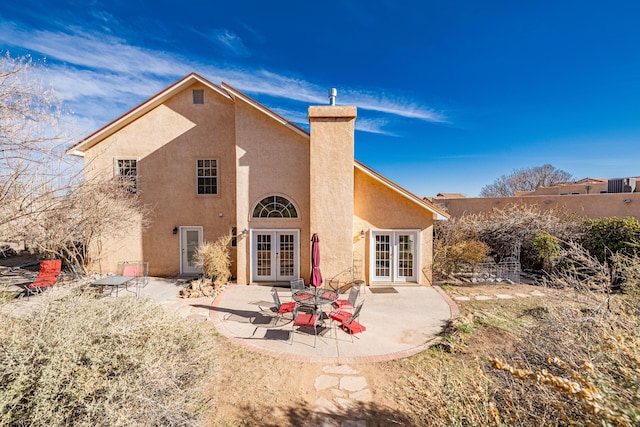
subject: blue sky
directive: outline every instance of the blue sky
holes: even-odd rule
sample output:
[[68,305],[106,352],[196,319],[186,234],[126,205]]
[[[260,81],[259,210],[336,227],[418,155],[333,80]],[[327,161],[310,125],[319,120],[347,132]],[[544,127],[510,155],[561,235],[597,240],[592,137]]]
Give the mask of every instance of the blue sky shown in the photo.
[[472,198],[483,186],[516,169],[550,163],[580,178],[589,177],[612,177],[640,176],[640,1],[541,0],[379,1],[326,0],[322,2],[285,1],[181,2],[131,0],[99,1],[0,1],[0,50],[47,60],[47,78],[73,115],[79,138],[106,124],[193,70],[217,84],[224,81],[305,128],[307,106],[327,103],[327,88],[338,88],[337,104],[358,106],[355,158],[420,196],[458,191]]

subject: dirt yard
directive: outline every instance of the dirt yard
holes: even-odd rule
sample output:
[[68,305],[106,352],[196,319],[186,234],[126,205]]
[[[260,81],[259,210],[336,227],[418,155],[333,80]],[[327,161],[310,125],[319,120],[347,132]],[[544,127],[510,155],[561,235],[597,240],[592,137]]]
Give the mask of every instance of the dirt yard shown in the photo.
[[[293,362],[268,356],[247,349],[219,336],[221,368],[217,376],[212,382],[213,392],[217,399],[213,405],[207,426],[275,426],[340,425],[342,421],[367,420],[366,426],[411,425],[404,403],[408,397],[399,395],[398,381],[402,381],[411,358],[399,361],[365,364],[349,365],[356,373],[347,375],[365,378],[370,395],[370,400],[343,402],[344,406],[337,404],[338,414],[327,414],[323,402],[335,402],[349,393],[336,387],[317,390],[315,386],[318,379],[327,375],[323,364]],[[451,298],[468,297],[468,301],[456,301],[463,317],[473,312],[479,304],[484,306],[527,303],[543,298],[562,299],[562,292],[550,289],[526,285],[475,285],[445,287]],[[510,337],[494,335],[475,340],[474,348],[482,355],[485,350],[498,344],[508,346]],[[478,296],[491,298],[477,300]],[[508,300],[505,295],[514,296]]]

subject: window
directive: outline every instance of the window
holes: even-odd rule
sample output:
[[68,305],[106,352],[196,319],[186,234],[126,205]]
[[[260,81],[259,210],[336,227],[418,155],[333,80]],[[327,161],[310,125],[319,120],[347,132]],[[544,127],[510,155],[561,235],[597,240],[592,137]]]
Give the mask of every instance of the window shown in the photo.
[[231,230],[231,241],[230,243],[231,247],[237,247],[237,227],[232,227]]
[[296,208],[289,200],[281,196],[268,196],[260,201],[253,210],[252,218],[296,218],[298,217]]
[[204,104],[204,90],[202,89],[194,89],[192,93],[193,93],[193,104]]
[[217,160],[197,160],[197,194],[202,195],[218,195],[217,170]]
[[116,162],[116,176],[121,179],[123,183],[127,186],[128,190],[133,193],[137,193],[138,185],[137,160],[133,159],[117,159]]

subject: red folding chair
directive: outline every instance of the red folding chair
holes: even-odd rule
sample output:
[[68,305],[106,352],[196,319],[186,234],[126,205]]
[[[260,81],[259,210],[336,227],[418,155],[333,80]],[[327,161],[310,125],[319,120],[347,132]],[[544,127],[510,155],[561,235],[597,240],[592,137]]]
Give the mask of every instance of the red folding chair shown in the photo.
[[62,261],[58,259],[53,260],[44,260],[40,262],[38,275],[35,281],[25,287],[25,292],[27,296],[42,292],[55,284],[59,280],[61,271]]

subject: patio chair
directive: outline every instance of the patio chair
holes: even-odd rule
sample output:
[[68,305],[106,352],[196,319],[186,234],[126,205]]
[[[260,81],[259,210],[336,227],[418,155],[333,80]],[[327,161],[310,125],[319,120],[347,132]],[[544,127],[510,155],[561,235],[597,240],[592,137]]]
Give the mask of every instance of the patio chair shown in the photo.
[[306,289],[303,279],[299,278],[299,279],[292,280],[290,281],[291,291],[293,293],[300,291],[305,291]]
[[352,286],[349,292],[347,299],[339,299],[334,302],[333,306],[338,309],[345,309],[350,310],[354,309],[359,293],[359,286]]
[[28,298],[32,294],[40,293],[54,285],[59,279],[61,271],[62,262],[59,258],[54,260],[44,260],[40,262],[38,275],[34,282],[25,286],[24,291]]
[[293,324],[291,340],[291,344],[293,344],[293,335],[297,332],[296,328],[313,328],[314,332],[314,349],[316,346],[318,332],[317,334],[318,321],[322,318],[322,312],[320,308],[316,310],[308,313],[304,312],[300,312],[297,308],[294,312],[294,320]]
[[148,261],[120,261],[117,266],[117,273],[121,276],[132,276],[136,278],[132,282],[135,287],[135,291],[129,290],[129,283],[125,284],[125,290],[129,292],[135,293],[136,297],[139,297],[141,288],[145,287],[148,283]]
[[275,289],[272,290],[272,294],[274,302],[277,315],[275,320],[275,324],[277,325],[278,319],[282,317],[285,313],[294,313],[294,318],[295,316],[296,305],[297,306],[296,302],[291,302],[281,303],[278,293]]
[[348,333],[351,337],[352,343],[354,334],[359,333],[366,331],[366,327],[357,321],[359,317],[364,301],[364,300],[358,304],[352,314],[346,310],[340,309],[330,312],[328,316],[333,322],[339,323],[344,331]]

